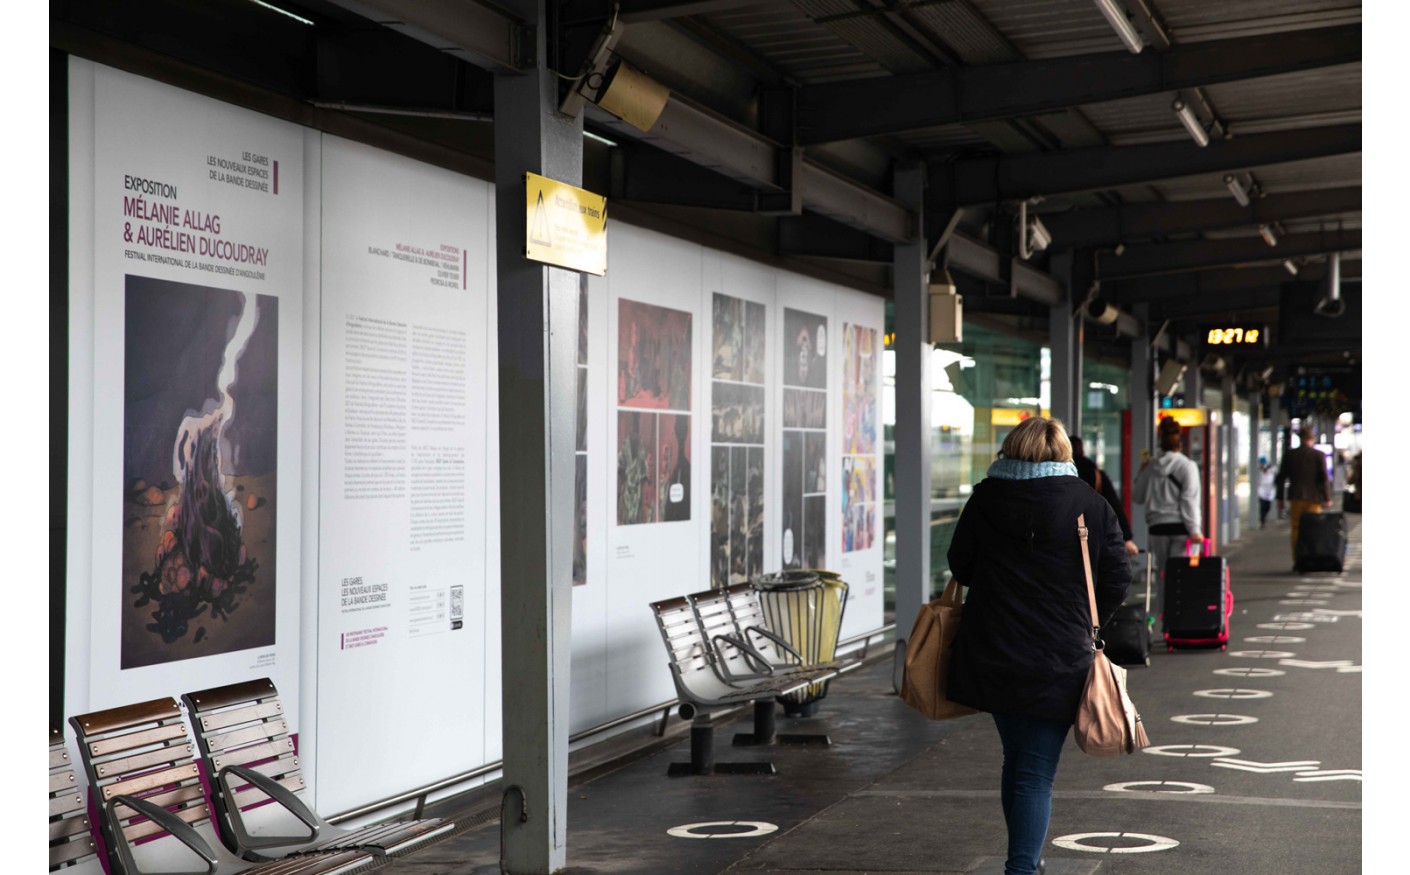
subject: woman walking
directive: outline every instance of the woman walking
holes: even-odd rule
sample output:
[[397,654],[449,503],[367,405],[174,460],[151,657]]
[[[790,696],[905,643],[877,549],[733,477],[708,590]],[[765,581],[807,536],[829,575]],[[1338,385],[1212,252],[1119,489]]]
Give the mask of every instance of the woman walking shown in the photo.
[[992,715],[1002,743],[1001,804],[1009,836],[1005,875],[1031,875],[1042,870],[1040,856],[1048,830],[1053,784],[1059,757],[1075,715],[1093,653],[1090,612],[1080,551],[1078,516],[1086,516],[1099,617],[1104,621],[1123,603],[1130,580],[1130,568],[1119,522],[1107,502],[1076,475],[1069,438],[1059,420],[1033,416],[1020,424],[1004,441],[1000,455],[963,509],[947,556],[952,573],[970,589],[952,656],[948,698]]

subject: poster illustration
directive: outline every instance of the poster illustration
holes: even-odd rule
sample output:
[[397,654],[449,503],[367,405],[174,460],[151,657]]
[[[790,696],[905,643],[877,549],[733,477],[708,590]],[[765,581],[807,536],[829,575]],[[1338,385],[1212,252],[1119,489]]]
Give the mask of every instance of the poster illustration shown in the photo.
[[617,483],[618,489],[617,525],[628,525],[690,520],[692,450],[690,432],[692,369],[692,313],[619,298],[617,399],[618,411]]
[[873,457],[843,456],[843,553],[870,549],[875,542],[875,463]]
[[870,549],[875,544],[876,482],[875,477],[876,461],[878,334],[877,329],[846,323],[843,333],[843,439],[842,550],[847,553]]
[[128,669],[275,644],[275,576],[278,298],[128,275],[125,280],[125,327],[121,668]]
[[587,511],[587,438],[588,314],[587,281],[585,275],[580,282],[577,353],[576,451],[575,462],[575,517],[574,524],[573,585],[586,585],[587,563]]
[[763,571],[763,469],[765,422],[765,367],[766,311],[764,305],[715,292],[712,298],[713,330],[712,338],[711,433],[711,585],[719,588],[747,581]]
[[784,308],[783,471],[782,566],[787,569],[826,567],[826,498],[828,483],[827,458],[827,318],[822,316]]

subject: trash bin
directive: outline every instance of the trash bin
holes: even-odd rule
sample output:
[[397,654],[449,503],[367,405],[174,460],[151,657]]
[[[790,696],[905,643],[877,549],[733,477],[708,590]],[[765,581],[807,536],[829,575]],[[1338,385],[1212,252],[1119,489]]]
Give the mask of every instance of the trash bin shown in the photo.
[[[849,587],[837,573],[819,569],[776,572],[756,577],[752,583],[759,596],[760,602],[769,630],[784,640],[800,654],[804,667],[832,661],[835,657]],[[823,681],[778,698],[788,716],[805,717],[815,714],[820,700],[826,696],[828,681]]]

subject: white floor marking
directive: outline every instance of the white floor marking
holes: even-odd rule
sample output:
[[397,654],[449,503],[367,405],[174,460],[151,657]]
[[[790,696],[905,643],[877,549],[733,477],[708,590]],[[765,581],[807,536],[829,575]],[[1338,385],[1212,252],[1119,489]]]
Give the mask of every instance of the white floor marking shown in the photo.
[[1294,761],[1275,763],[1266,763],[1254,761],[1220,758],[1211,763],[1212,766],[1239,770],[1263,774],[1268,774],[1284,772],[1304,772],[1320,765],[1320,761]]
[[[766,822],[746,821],[714,821],[688,824],[667,829],[668,835],[681,838],[704,839],[749,838],[767,835],[778,830],[778,826]],[[694,830],[714,827],[743,827],[746,831],[723,833],[699,833]]]
[[1311,599],[1300,598],[1296,599],[1287,599],[1278,601],[1280,605],[1300,606],[1321,605],[1331,604],[1329,600],[1317,600]]
[[1291,659],[1281,659],[1278,664],[1293,667],[1312,669],[1336,668],[1340,670],[1348,670],[1354,667],[1360,668],[1351,660],[1314,661]]
[[[1095,853],[1142,853],[1167,850],[1177,847],[1180,843],[1173,839],[1153,835],[1134,833],[1106,832],[1094,832],[1064,836],[1054,839],[1052,844],[1065,849]],[[1143,840],[1147,844],[1131,847],[1109,847],[1085,844],[1088,840],[1101,838],[1136,839]]]
[[1349,769],[1345,770],[1301,771],[1294,779],[1297,782],[1321,782],[1347,780],[1362,781],[1362,771],[1358,769]]
[[1215,792],[1214,788],[1207,785],[1175,781],[1133,781],[1106,785],[1103,789],[1107,791],[1118,792],[1130,792],[1134,791],[1185,794],[1211,794]]
[[1298,599],[1318,602],[1324,604],[1330,604],[1331,594],[1321,591],[1312,592],[1306,591],[1294,591],[1286,594],[1284,598],[1291,599]]
[[1208,698],[1242,700],[1247,700],[1269,698],[1275,695],[1269,691],[1233,688],[1226,688],[1197,691],[1192,695]]
[[1273,621],[1289,621],[1319,623],[1334,623],[1340,620],[1340,616],[1333,616],[1323,613],[1299,612],[1295,613],[1279,614],[1274,616]]
[[1340,667],[1337,670],[1338,673],[1362,673],[1362,666],[1356,665],[1352,665],[1354,666]]
[[1279,659],[1295,657],[1296,653],[1283,651],[1267,650],[1241,650],[1237,651],[1228,651],[1228,656],[1233,657],[1256,658]]
[[1282,676],[1287,674],[1284,670],[1254,667],[1239,668],[1233,668],[1217,669],[1213,671],[1214,675],[1250,678],[1262,678]]
[[1275,635],[1265,635],[1261,636],[1253,636],[1244,638],[1244,642],[1267,644],[1287,644],[1304,643],[1308,640],[1303,637]]
[[1308,630],[1316,627],[1314,623],[1296,622],[1275,622],[1257,624],[1257,628],[1289,631]]
[[1234,756],[1241,753],[1240,749],[1232,747],[1212,745],[1194,744],[1170,744],[1166,745],[1151,746],[1141,749],[1143,753],[1154,755],[1177,757],[1198,758]]
[[1313,611],[1314,614],[1326,616],[1345,617],[1355,617],[1360,618],[1364,615],[1362,610],[1335,610],[1318,608]]
[[1338,588],[1336,585],[1324,585],[1300,584],[1295,587],[1296,590],[1305,591],[1337,592]]
[[1258,722],[1258,718],[1250,716],[1217,713],[1215,714],[1202,714],[1182,715],[1171,717],[1170,721],[1190,725],[1215,726],[1221,727],[1228,726],[1248,725]]

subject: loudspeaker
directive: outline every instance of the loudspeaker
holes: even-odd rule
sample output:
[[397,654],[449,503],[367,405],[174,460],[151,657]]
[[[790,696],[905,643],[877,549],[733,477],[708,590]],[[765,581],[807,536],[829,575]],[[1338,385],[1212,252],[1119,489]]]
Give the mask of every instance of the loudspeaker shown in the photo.
[[600,107],[643,131],[650,130],[659,118],[670,96],[669,89],[618,58],[607,70],[595,101]]
[[1170,359],[1165,362],[1156,380],[1155,390],[1158,395],[1169,395],[1185,373],[1186,365],[1174,359]]

